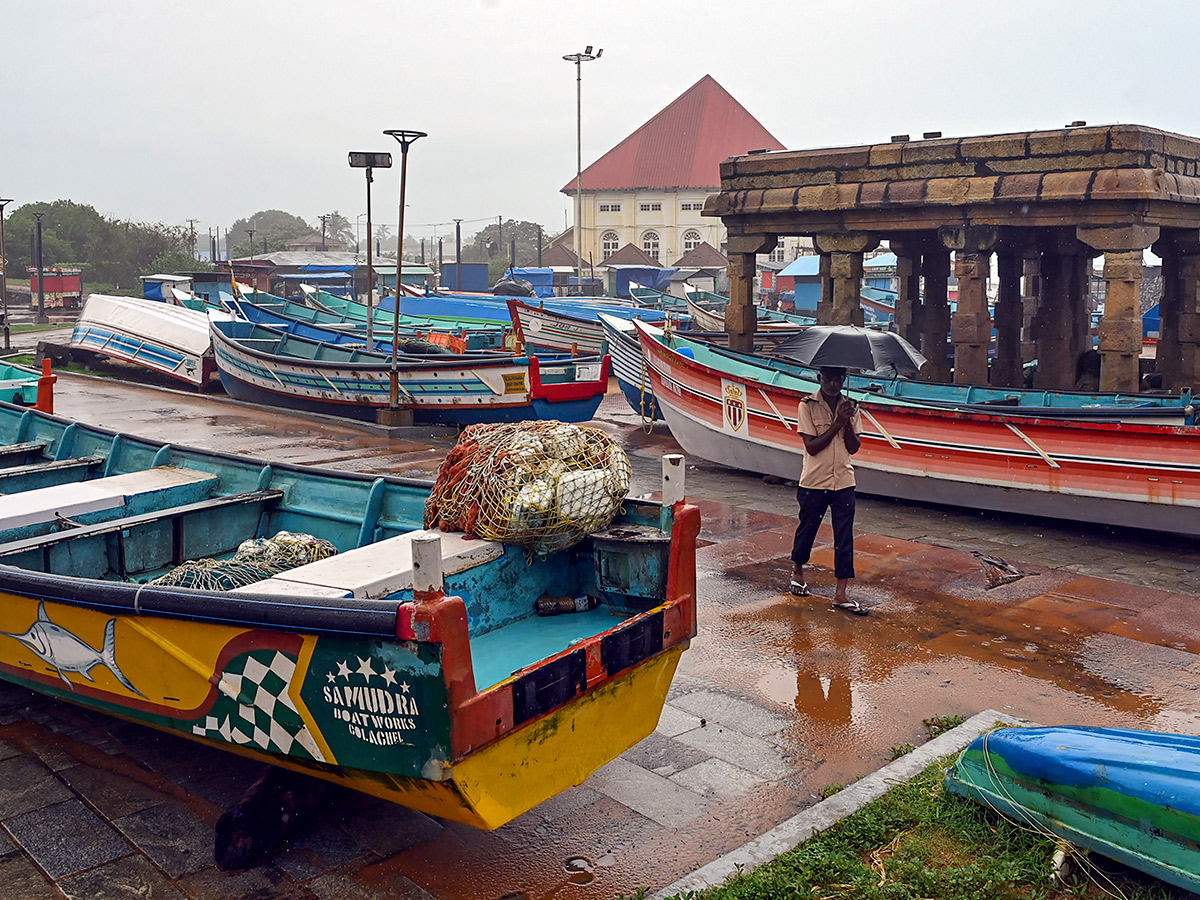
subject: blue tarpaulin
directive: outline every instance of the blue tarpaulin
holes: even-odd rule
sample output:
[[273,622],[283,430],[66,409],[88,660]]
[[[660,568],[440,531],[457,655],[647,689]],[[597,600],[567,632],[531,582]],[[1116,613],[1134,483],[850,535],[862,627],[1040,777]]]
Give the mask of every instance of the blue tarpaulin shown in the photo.
[[668,290],[671,276],[680,270],[676,268],[668,268],[633,265],[613,265],[608,267],[616,272],[615,295],[619,297],[631,297],[629,286],[631,281],[642,287],[664,292]]
[[547,298],[555,296],[553,285],[553,269],[546,267],[515,267],[508,270],[507,274],[511,279],[529,282],[534,287],[535,295],[540,298]]

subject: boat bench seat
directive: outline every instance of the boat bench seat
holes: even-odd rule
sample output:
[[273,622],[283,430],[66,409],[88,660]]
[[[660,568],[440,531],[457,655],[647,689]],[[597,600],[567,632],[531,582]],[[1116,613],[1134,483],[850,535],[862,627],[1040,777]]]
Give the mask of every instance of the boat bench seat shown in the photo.
[[60,480],[72,477],[70,473],[78,471],[81,482],[89,470],[103,465],[107,459],[103,456],[96,455],[58,460],[48,460],[7,467],[0,467],[0,495],[15,493],[25,488],[14,486],[19,482],[26,482],[32,477],[43,476]]
[[211,494],[218,481],[217,476],[211,473],[172,466],[160,466],[141,471],[77,482],[57,484],[4,497],[0,505],[0,533],[19,528],[52,522],[61,517],[67,518],[125,508],[135,514],[149,509],[151,504],[162,506],[203,499]]
[[32,460],[43,456],[47,445],[43,442],[22,442],[0,446],[0,466],[10,466],[19,461],[23,462]]
[[0,544],[0,558],[38,549],[47,550],[58,544],[75,540],[118,532],[125,532],[135,527],[173,519],[180,528],[184,519],[190,515],[252,504],[265,504],[277,502],[284,495],[282,490],[257,490],[242,493],[218,496],[199,501],[77,527]]
[[234,590],[248,593],[290,596],[323,596],[347,598],[378,599],[400,591],[412,589],[412,542],[415,537],[428,533],[440,535],[444,575],[451,575],[499,558],[504,555],[504,545],[498,542],[468,538],[462,533],[432,529],[408,532],[288,570],[265,580]]

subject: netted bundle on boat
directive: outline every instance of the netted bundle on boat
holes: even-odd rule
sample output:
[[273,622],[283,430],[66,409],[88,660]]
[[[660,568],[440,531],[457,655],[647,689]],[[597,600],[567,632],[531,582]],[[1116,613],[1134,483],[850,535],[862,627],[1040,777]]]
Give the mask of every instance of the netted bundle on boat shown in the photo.
[[445,461],[426,505],[425,526],[459,531],[544,552],[562,550],[608,524],[617,513],[630,485],[631,465],[624,451],[605,433],[595,428],[551,421],[504,424],[486,424],[467,427]]
[[271,538],[255,538],[243,542],[232,557],[226,560],[206,559],[187,561],[148,583],[159,586],[171,586],[220,591],[225,591],[255,583],[287,570],[334,555],[339,552],[331,542],[306,534],[281,531]]

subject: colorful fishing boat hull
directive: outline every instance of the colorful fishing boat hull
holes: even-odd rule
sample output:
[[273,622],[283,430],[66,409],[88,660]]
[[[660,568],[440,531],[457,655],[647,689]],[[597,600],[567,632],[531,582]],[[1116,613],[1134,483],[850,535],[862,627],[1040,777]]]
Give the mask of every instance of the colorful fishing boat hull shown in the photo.
[[[1196,427],[1093,422],[948,410],[858,394],[863,410],[863,447],[855,458],[856,479],[860,492],[897,498],[1195,535],[1200,534],[1200,431]],[[663,345],[659,331],[639,322],[637,326],[654,394],[674,437],[687,452],[736,468],[797,480],[803,465],[803,443],[795,430],[800,398],[816,389],[812,382],[697,344],[689,344],[693,359]]]
[[[578,422],[592,419],[606,391],[610,364],[608,356],[543,362],[534,357],[503,357],[489,355],[479,359],[458,356],[400,363],[396,368],[398,407],[412,410],[415,422],[453,424],[551,419]],[[392,367],[387,358],[333,345],[318,344],[245,322],[212,322],[214,353],[222,384],[231,397],[248,402],[373,421],[379,410],[390,406]]]
[[978,738],[964,750],[946,776],[947,790],[975,800],[1006,815],[1019,824],[1053,834],[1187,890],[1200,891],[1200,737],[1123,729],[1075,727],[1003,728]]
[[[202,388],[216,371],[209,334],[207,314],[181,306],[143,299],[92,294],[87,299],[74,327],[70,341],[71,346],[141,366]],[[214,316],[226,315],[215,311]]]
[[[0,444],[26,450],[22,463],[5,454],[0,476],[6,500],[0,516],[0,677],[39,692],[478,827],[495,828],[588,775],[654,729],[680,655],[695,632],[695,552],[699,512],[681,501],[666,507],[627,499],[613,525],[565,551],[531,557],[521,548],[421,527],[429,485],[409,480],[314,469],[162,444],[0,404]],[[540,595],[595,593],[605,602],[591,611],[542,618],[533,612]],[[281,569],[256,569],[319,540],[339,552]],[[153,580],[189,559],[196,578],[167,585]],[[273,535],[272,553],[256,557],[254,548]],[[436,584],[419,582],[438,569]],[[236,587],[218,580],[242,575]]]

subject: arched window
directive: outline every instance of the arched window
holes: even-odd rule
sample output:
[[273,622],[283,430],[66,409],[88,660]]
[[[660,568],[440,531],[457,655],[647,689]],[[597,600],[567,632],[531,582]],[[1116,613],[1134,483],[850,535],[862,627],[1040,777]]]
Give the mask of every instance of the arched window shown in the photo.
[[648,231],[644,233],[642,240],[642,250],[651,258],[656,261],[659,261],[659,253],[660,239],[659,234],[655,231]]
[[683,249],[685,254],[697,248],[701,242],[701,236],[699,232],[695,230],[689,230],[684,233],[682,240]]
[[616,252],[619,248],[619,235],[614,231],[607,231],[602,234],[602,258],[606,260]]

